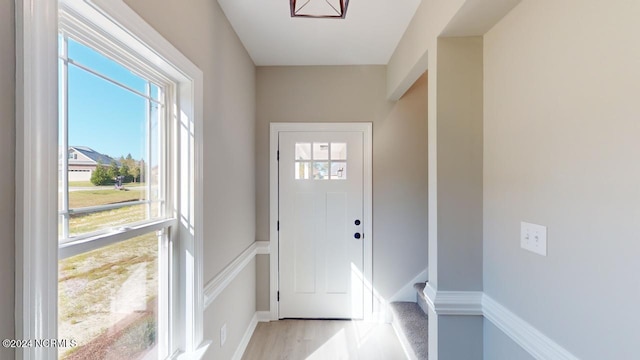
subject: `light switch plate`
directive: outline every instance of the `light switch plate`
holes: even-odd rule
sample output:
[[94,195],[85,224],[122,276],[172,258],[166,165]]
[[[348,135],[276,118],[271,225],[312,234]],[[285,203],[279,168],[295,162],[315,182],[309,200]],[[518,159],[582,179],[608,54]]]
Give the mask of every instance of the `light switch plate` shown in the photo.
[[522,248],[538,254],[543,256],[547,256],[547,230],[546,226],[539,225],[525,222],[521,222],[521,235],[520,239]]
[[221,348],[225,343],[227,338],[227,327],[226,323],[221,327],[220,332],[220,344]]

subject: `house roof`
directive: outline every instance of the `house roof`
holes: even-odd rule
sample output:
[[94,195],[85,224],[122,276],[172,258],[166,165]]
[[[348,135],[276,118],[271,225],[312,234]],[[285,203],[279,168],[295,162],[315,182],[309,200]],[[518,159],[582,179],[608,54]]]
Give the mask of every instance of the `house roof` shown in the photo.
[[113,160],[120,167],[120,163],[118,160],[114,159],[107,155],[105,155],[85,146],[70,146],[68,150],[73,150],[78,152],[91,159],[95,164],[100,163],[104,165],[109,165]]

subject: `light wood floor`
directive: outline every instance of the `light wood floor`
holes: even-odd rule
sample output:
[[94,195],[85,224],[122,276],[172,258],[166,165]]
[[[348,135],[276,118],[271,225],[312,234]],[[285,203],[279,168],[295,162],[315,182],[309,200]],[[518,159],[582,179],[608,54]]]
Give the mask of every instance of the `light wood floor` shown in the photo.
[[258,324],[242,359],[247,360],[336,360],[349,359],[372,360],[403,360],[407,358],[390,324],[377,324],[358,321],[323,320],[281,320],[273,322]]

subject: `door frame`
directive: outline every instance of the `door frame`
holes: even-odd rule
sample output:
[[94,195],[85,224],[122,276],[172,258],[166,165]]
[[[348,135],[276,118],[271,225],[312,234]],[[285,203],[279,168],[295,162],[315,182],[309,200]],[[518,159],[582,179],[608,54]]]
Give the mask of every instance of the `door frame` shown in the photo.
[[269,197],[270,203],[269,217],[270,237],[269,253],[270,257],[270,320],[279,320],[279,309],[277,295],[279,288],[279,238],[278,229],[279,207],[279,185],[278,157],[279,133],[285,132],[361,132],[363,137],[363,252],[364,277],[363,281],[364,289],[364,307],[363,312],[365,321],[373,319],[373,306],[374,292],[372,273],[373,275],[373,254],[372,243],[373,239],[372,224],[372,202],[373,198],[372,179],[373,154],[372,139],[372,122],[318,123],[277,123],[270,123],[270,156],[269,173],[270,193]]

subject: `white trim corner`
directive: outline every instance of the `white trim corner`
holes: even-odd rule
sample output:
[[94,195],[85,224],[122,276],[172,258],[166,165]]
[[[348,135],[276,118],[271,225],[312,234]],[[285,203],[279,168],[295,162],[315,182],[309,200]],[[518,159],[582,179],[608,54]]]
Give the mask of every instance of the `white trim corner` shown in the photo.
[[427,283],[424,292],[427,304],[437,315],[483,315],[482,302],[483,292],[479,291],[440,291],[432,287],[431,283]]
[[269,322],[273,320],[271,317],[271,312],[269,311],[257,311],[256,313],[258,322]]

